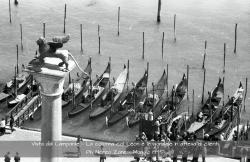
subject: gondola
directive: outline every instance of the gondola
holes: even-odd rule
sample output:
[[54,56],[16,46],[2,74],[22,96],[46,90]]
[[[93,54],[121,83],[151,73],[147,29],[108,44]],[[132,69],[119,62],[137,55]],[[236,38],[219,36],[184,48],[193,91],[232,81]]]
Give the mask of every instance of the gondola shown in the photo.
[[142,99],[139,104],[139,105],[136,109],[135,113],[130,113],[128,117],[128,121],[127,123],[129,127],[133,127],[135,125],[139,123],[140,119],[150,112],[150,110],[153,111],[153,110],[158,104],[161,99],[166,87],[167,83],[167,76],[165,70],[164,71],[160,79],[150,92],[144,97]]
[[222,101],[224,90],[224,86],[222,82],[221,83],[221,78],[219,78],[219,81],[216,87],[212,92],[212,94],[208,93],[210,94],[208,99],[207,99],[205,103],[202,107],[200,111],[198,112],[196,116],[196,120],[192,123],[191,124],[187,131],[187,132],[191,133],[195,133],[200,130],[210,121],[214,118],[220,113],[222,107],[223,99]]
[[216,120],[214,120],[210,127],[206,132],[209,136],[214,136],[226,129],[233,120],[238,115],[240,106],[242,102],[243,98],[243,92],[244,90],[242,85],[240,81],[240,83],[239,88],[236,90],[235,94],[231,97],[227,103],[223,108],[219,116]]
[[167,123],[169,119],[173,118],[176,115],[174,114],[177,110],[178,111],[179,104],[182,102],[186,94],[187,90],[187,79],[185,75],[184,73],[181,81],[177,86],[173,87],[171,94],[166,100],[166,101],[163,107],[160,112],[160,114],[155,117],[156,118],[158,118],[159,115],[162,117],[162,121]]
[[92,86],[91,87],[91,82],[89,88],[83,95],[83,99],[81,103],[77,106],[72,109],[68,114],[68,117],[73,117],[81,112],[82,112],[91,107],[91,103],[93,105],[98,98],[102,96],[102,95],[105,90],[105,89],[109,83],[110,77],[111,67],[111,63],[109,62],[106,68],[101,76],[96,80]]
[[113,107],[111,106],[117,102],[120,97],[124,89],[126,82],[127,84],[128,76],[128,69],[124,64],[124,68],[123,70],[119,75],[114,84],[107,93],[105,93],[101,100],[101,102],[97,107],[92,109],[89,115],[89,118],[92,119],[93,119],[103,114],[108,111]]
[[131,111],[132,114],[135,110],[135,107],[138,106],[139,102],[142,97],[147,85],[148,77],[148,73],[146,70],[143,76],[136,84],[133,89],[131,89],[127,95],[125,97],[120,103],[116,110],[117,111],[112,112],[108,118],[108,126],[110,126],[116,123],[127,116]]
[[12,100],[15,98],[13,94],[15,93],[15,88],[17,88],[16,90],[17,94],[15,95],[18,95],[24,93],[26,90],[28,85],[31,84],[32,80],[32,76],[29,74],[25,72],[20,72],[22,73],[16,74],[18,75],[11,80],[12,81],[7,82],[3,89],[3,90],[0,94],[0,103],[1,103]]
[[185,124],[185,123],[188,119],[188,112],[184,112],[180,114],[173,118],[169,123],[167,128],[167,132],[171,132],[175,134],[180,134],[183,129],[183,127]]
[[[89,84],[89,80],[90,78],[83,73],[80,75],[78,75],[78,78],[73,82],[75,83],[70,83],[68,87],[64,91],[62,95],[62,108],[64,108],[70,105],[74,101],[74,104],[78,105],[81,101],[83,92],[86,90]],[[84,71],[90,75],[92,71],[91,64],[91,57],[88,61],[88,63]],[[74,97],[74,100],[73,99]]]

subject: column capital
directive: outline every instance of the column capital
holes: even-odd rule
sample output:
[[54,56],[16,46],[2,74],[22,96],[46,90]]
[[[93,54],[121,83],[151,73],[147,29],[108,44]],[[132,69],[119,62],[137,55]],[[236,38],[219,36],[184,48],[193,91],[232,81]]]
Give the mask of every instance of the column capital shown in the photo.
[[69,60],[69,62],[68,71],[63,70],[64,68],[65,67],[60,67],[57,65],[61,62],[60,59],[56,58],[46,58],[43,66],[30,65],[25,69],[23,70],[31,74],[35,79],[35,80],[41,84],[41,92],[43,95],[50,96],[57,96],[62,94],[63,90],[64,79],[67,74],[75,67],[75,63],[73,61]]

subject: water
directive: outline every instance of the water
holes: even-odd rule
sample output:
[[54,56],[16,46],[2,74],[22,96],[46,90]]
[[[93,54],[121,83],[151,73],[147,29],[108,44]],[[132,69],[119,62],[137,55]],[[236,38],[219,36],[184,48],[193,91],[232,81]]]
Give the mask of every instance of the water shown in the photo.
[[[24,49],[22,52],[19,47],[20,57],[19,62],[25,64],[33,58],[37,46],[35,42],[42,34],[42,23],[46,22],[46,38],[50,40],[52,36],[63,34],[63,25],[64,3],[67,3],[66,33],[71,34],[71,39],[69,43],[65,44],[63,48],[69,49],[76,58],[82,67],[86,66],[88,57],[91,56],[93,64],[93,74],[100,74],[106,66],[110,55],[112,58],[112,76],[117,77],[121,71],[124,63],[130,60],[130,82],[137,82],[143,74],[147,61],[149,61],[149,83],[157,81],[161,75],[164,68],[169,64],[169,85],[177,84],[181,80],[182,73],[186,72],[186,65],[190,65],[189,95],[191,96],[193,88],[195,91],[195,108],[198,109],[200,105],[202,89],[203,73],[201,69],[204,50],[204,40],[208,41],[206,65],[207,70],[205,92],[213,89],[217,83],[219,77],[225,77],[225,96],[233,95],[241,80],[245,88],[245,78],[250,76],[249,65],[250,59],[249,55],[250,47],[250,1],[246,0],[211,0],[207,1],[193,0],[174,0],[162,1],[161,24],[156,24],[157,1],[153,0],[92,0],[78,1],[56,0],[52,1],[46,0],[41,1],[35,0],[28,0],[24,1],[20,1],[16,8],[11,2],[12,14],[12,24],[9,24],[8,6],[8,2],[2,1],[0,3],[2,8],[0,14],[1,18],[0,23],[0,55],[2,56],[0,60],[0,82],[3,83],[10,79],[14,73],[14,65],[16,62],[16,44],[20,45],[20,33],[19,24],[22,23],[23,27],[23,41]],[[100,123],[105,121],[105,116],[93,122],[86,119],[87,115],[83,113],[75,118],[70,120],[64,118],[63,130],[68,133],[79,134],[85,136],[106,138],[111,137],[122,137],[132,139],[137,132],[137,128],[132,129],[127,129],[123,121],[109,129]],[[238,31],[237,54],[233,54],[234,42],[234,24],[238,22]],[[242,122],[246,122],[250,117],[250,112],[249,108],[250,102],[248,94],[246,102],[246,113],[242,113]],[[223,43],[227,43],[226,70],[225,75],[222,74],[223,66]],[[173,42],[173,19],[175,13],[177,16],[177,43]],[[101,55],[98,55],[98,44],[97,25],[101,24]],[[117,15],[118,5],[121,9],[120,36],[117,36]],[[145,31],[145,60],[141,60],[142,52],[142,32]],[[83,23],[83,53],[80,52],[80,24]],[[163,61],[161,58],[161,46],[162,32],[165,32],[164,55]],[[26,123],[25,126],[32,127],[40,127],[40,120]],[[182,111],[186,111],[187,107],[183,106]],[[38,114],[37,119],[40,118]]]

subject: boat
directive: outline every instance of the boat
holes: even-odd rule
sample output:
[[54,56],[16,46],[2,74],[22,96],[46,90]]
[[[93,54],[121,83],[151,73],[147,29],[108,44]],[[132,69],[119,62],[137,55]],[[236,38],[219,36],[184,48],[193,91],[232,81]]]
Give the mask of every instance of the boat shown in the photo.
[[91,107],[91,103],[93,105],[98,98],[100,98],[105,90],[105,89],[109,83],[110,77],[111,67],[111,63],[109,62],[106,68],[101,76],[95,81],[93,85],[90,83],[89,89],[83,94],[83,99],[81,103],[77,106],[72,109],[68,114],[68,117],[73,117],[81,112],[82,112]]
[[[62,108],[64,108],[73,103],[72,102],[77,105],[78,104],[81,102],[83,92],[86,90],[89,84],[89,79],[91,78],[87,77],[83,72],[80,76],[79,74],[77,78],[73,83],[70,83],[69,85],[64,91],[62,95]],[[88,63],[84,71],[88,74],[91,75],[92,70],[91,65],[91,57],[88,61]]]
[[0,94],[0,103],[1,103],[12,100],[16,97],[13,94],[17,93],[17,95],[22,94],[26,91],[28,85],[31,84],[32,80],[32,76],[29,74],[25,72],[20,72],[22,73],[17,74],[11,81],[7,82],[3,89],[3,90]]
[[159,115],[160,115],[162,119],[162,122],[168,123],[168,122],[170,118],[175,116],[176,111],[178,111],[178,108],[180,104],[183,100],[187,92],[187,79],[184,73],[182,79],[179,84],[174,87],[173,88],[171,94],[166,100],[163,107],[158,115],[156,115],[155,119],[159,117]]
[[210,127],[206,132],[209,136],[214,136],[220,133],[228,127],[233,120],[238,115],[240,106],[242,104],[243,98],[243,94],[244,90],[241,81],[240,84],[233,96],[232,96],[223,108],[218,118],[214,120]]
[[14,99],[9,102],[8,103],[8,108],[13,108],[15,106],[25,98],[27,96],[24,94],[19,94],[21,95],[17,95],[15,99]]
[[120,103],[118,107],[117,106],[116,111],[112,112],[108,118],[108,126],[110,126],[118,122],[124,118],[131,112],[133,113],[135,111],[135,107],[137,107],[139,103],[139,102],[142,97],[147,86],[148,78],[148,74],[147,70],[146,70],[143,76],[134,86],[134,88],[132,88]]
[[120,97],[128,80],[128,69],[125,64],[123,70],[119,75],[114,84],[107,93],[104,94],[101,100],[101,103],[95,108],[94,108],[90,111],[89,118],[92,119],[93,119],[103,114],[111,109],[113,105],[114,104],[117,102]]
[[219,81],[216,87],[212,92],[213,93],[209,93],[209,97],[204,104],[201,109],[197,114],[196,116],[196,120],[192,123],[191,124],[187,131],[187,132],[191,133],[195,133],[203,128],[209,122],[213,120],[220,112],[222,108],[223,99],[222,101],[224,90],[224,86],[222,82],[221,83],[221,78],[219,78]]
[[175,134],[180,134],[180,133],[183,129],[183,125],[184,127],[185,123],[188,119],[188,112],[182,112],[182,113],[173,118],[172,119],[169,123],[167,128],[167,132],[171,132]]
[[164,92],[166,88],[167,82],[167,76],[165,70],[164,71],[160,79],[150,92],[143,97],[139,103],[139,107],[138,105],[134,113],[130,113],[128,117],[127,124],[130,127],[132,127],[139,123],[140,119],[141,119],[146,116],[147,116],[150,111],[154,111],[153,110],[158,104],[161,99]]

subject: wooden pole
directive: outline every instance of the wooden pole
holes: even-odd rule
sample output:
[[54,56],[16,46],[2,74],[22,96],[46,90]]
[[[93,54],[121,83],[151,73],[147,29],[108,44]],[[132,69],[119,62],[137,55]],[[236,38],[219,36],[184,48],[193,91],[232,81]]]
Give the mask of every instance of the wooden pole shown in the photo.
[[64,17],[64,28],[63,33],[65,33],[65,29],[66,19],[66,13],[67,5],[65,4]]
[[193,89],[192,102],[192,117],[194,114],[194,101],[195,103],[194,98],[195,93],[194,95],[194,89]]
[[224,59],[223,64],[223,73],[225,73],[225,65],[226,51],[226,43],[224,43],[224,57],[223,61]]
[[205,39],[205,44],[204,55],[203,60],[202,69],[206,68],[205,67],[205,63],[206,55],[207,41]]
[[155,100],[154,102],[155,96],[154,97],[155,93],[155,90],[154,83],[152,83],[153,91],[153,104],[152,113],[153,111],[154,106]]
[[100,25],[98,23],[98,38],[100,35]]
[[129,70],[130,72],[129,63],[129,59],[127,63],[128,71],[128,72],[127,76],[128,74],[127,79],[127,92],[129,88],[128,84],[129,80]]
[[18,76],[19,70],[18,66],[19,62],[19,58],[18,45],[16,45],[17,57],[16,55],[17,59],[16,72]]
[[90,97],[91,95],[90,105],[91,111],[93,107],[92,98],[93,94],[92,93],[92,80],[90,75]]
[[245,105],[246,100],[247,96],[247,88],[248,82],[248,78],[246,78],[246,87],[245,85],[246,89],[245,87],[246,91],[245,89],[244,102],[244,112],[246,112]]
[[143,42],[142,55],[142,59],[144,59],[144,31],[143,33]]
[[15,65],[15,76],[14,83],[15,81],[14,85],[14,89],[15,97],[17,96],[17,67]]
[[10,23],[12,23],[11,16],[11,7],[10,0],[9,1],[9,19]]
[[187,65],[187,100],[189,100],[189,65]]
[[161,0],[158,0],[158,5],[157,18],[157,22],[160,23],[160,19],[161,5]]
[[235,40],[234,49],[234,53],[236,53],[237,45],[237,22],[235,25]]
[[[147,76],[149,73],[149,62],[147,62]],[[148,93],[147,84],[146,87],[146,97],[148,97]],[[147,83],[148,85],[148,82]]]
[[120,5],[118,8],[118,32],[117,33],[119,37],[119,33],[120,23]]
[[164,46],[164,33],[163,31],[162,40],[162,60],[163,58]]
[[203,105],[204,101],[204,90],[205,86],[206,74],[206,69],[204,69],[204,74],[203,83],[202,96],[202,100],[201,102]]
[[21,38],[21,50],[23,50],[23,35],[22,28],[22,24],[20,24],[20,28]]
[[174,42],[176,42],[176,13],[174,16]]
[[99,44],[99,48],[98,52],[100,55],[100,35],[99,37],[99,42],[98,40]]
[[168,97],[168,92],[169,94],[168,89],[168,82],[169,78],[168,71],[168,63],[167,65],[167,99]]
[[43,36],[45,39],[45,25],[47,24],[43,23]]
[[82,24],[80,24],[80,33],[81,45],[81,51],[83,51],[82,40]]
[[223,91],[223,107],[225,103],[224,95],[225,83],[224,85],[225,79],[224,75],[223,77],[223,88],[224,86]]

